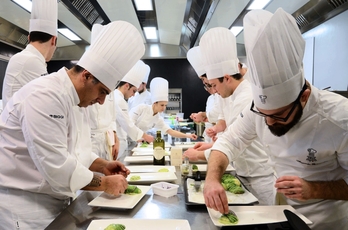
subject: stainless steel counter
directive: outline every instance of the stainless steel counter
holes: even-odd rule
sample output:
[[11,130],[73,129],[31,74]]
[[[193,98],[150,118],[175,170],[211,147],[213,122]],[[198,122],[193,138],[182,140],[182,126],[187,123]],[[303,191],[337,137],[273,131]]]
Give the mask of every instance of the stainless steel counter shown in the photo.
[[[208,230],[221,229],[214,225],[210,218],[207,210],[205,206],[186,206],[185,201],[185,196],[183,192],[183,186],[181,174],[179,167],[176,167],[176,174],[178,178],[175,183],[180,185],[177,195],[169,198],[165,198],[157,195],[153,195],[152,190],[147,193],[134,208],[130,210],[108,209],[88,206],[88,203],[103,192],[84,191],[45,229],[50,230],[83,230],[87,229],[92,220],[99,219],[115,219],[119,218],[123,219],[127,218],[140,219],[184,219],[188,220],[192,230]],[[241,229],[246,230],[265,230],[286,229],[291,230],[291,228],[284,228],[278,224],[273,224],[269,225],[223,227],[221,230],[230,229],[237,230]],[[140,225],[138,229],[142,229]]]
[[93,219],[114,219],[118,218],[151,219],[185,219],[189,221],[192,230],[203,230],[220,229],[213,224],[205,207],[191,207],[186,208],[180,171],[177,166],[177,173],[178,179],[175,183],[180,185],[177,195],[169,198],[165,198],[157,195],[153,195],[151,189],[133,209],[129,210],[104,209],[95,207],[91,207],[87,204],[102,192],[98,192],[84,191],[73,201],[71,205],[64,210],[46,229],[51,230],[55,229],[66,230],[85,230]]

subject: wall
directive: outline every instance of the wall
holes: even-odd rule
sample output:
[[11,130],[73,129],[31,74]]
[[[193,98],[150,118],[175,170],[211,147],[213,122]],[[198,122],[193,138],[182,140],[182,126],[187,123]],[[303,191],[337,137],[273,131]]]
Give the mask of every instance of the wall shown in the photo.
[[[147,88],[149,88],[151,80],[155,77],[162,77],[168,80],[169,84],[169,88],[182,88],[182,110],[184,114],[184,118],[189,118],[190,113],[201,111],[205,111],[205,107],[207,98],[210,95],[204,90],[202,82],[197,76],[195,72],[187,60],[188,59],[144,59],[143,61],[150,66],[151,70],[150,75],[148,81]],[[70,68],[73,64],[69,61],[50,61],[47,67],[49,73],[59,70],[63,66]]]
[[[314,40],[313,54],[313,85],[321,89],[331,86],[331,90],[348,91],[348,66],[347,62],[348,60],[347,56],[348,50],[348,10],[331,19],[309,31],[303,34],[303,36],[306,40],[310,39]],[[311,63],[304,63],[306,69],[306,65],[311,65]],[[307,79],[311,77],[306,76]]]
[[147,59],[142,60],[151,67],[151,70],[147,86],[149,87],[151,79],[155,77],[162,77],[168,80],[169,84],[169,88],[182,88],[182,109],[184,114],[184,118],[189,118],[190,113],[201,111],[205,111],[205,107],[207,98],[210,95],[204,90],[202,81],[198,78],[195,72],[187,60],[188,59]]

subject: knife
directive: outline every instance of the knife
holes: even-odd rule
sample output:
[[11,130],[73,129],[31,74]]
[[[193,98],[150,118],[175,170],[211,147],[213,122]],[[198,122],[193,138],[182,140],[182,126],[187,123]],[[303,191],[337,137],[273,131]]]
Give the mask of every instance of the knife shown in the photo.
[[200,171],[197,171],[195,177],[194,187],[196,191],[197,192],[198,192],[201,186],[201,175]]

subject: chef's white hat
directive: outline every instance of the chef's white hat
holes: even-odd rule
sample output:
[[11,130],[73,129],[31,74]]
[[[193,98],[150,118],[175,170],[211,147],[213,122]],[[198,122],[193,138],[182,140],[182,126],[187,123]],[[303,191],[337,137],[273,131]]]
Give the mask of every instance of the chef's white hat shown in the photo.
[[143,79],[142,82],[147,84],[149,75],[150,74],[150,70],[151,70],[149,65],[145,64],[146,68],[145,70],[145,74]]
[[138,60],[138,61],[131,69],[122,79],[123,82],[127,82],[138,88],[142,82],[143,78],[144,78],[144,74],[146,74],[147,68],[144,62],[140,60]]
[[38,32],[43,32],[49,34],[53,36],[57,36],[57,16],[58,12],[57,0],[32,0],[32,6],[31,17],[30,21],[29,32],[37,31]]
[[200,47],[198,46],[191,48],[187,53],[187,60],[188,60],[195,71],[197,73],[198,77],[200,77],[204,74],[206,73],[204,67],[203,61],[201,55]]
[[236,39],[232,32],[229,29],[221,27],[217,27],[209,30],[202,36],[199,46],[200,46],[203,62],[206,66],[205,67],[207,77],[209,80],[218,78],[222,77],[227,74],[232,75],[239,73],[237,53]]
[[106,86],[111,90],[115,89],[116,85],[136,63],[141,58],[145,51],[145,47],[141,36],[137,29],[130,23],[123,21],[114,21],[105,26],[89,48],[83,55],[77,64],[87,70]]
[[98,36],[101,32],[104,27],[102,26],[104,25],[98,24],[93,24],[91,32],[91,44],[93,44],[96,40]]
[[169,85],[167,80],[163,78],[159,77],[156,77],[151,80],[150,85],[151,99],[152,103],[154,103],[160,101],[168,101],[168,89]]
[[283,10],[280,7],[273,15],[267,11],[261,10],[250,11],[244,18],[245,43],[250,74],[250,78],[253,94],[254,103],[257,108],[268,110],[277,109],[290,104],[296,100],[305,82],[302,66],[302,61],[304,54],[305,42],[302,37],[294,18]]

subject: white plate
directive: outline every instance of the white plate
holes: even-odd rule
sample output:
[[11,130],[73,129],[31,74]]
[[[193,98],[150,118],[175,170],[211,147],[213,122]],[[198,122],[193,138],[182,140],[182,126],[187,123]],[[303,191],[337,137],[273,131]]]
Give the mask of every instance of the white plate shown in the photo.
[[[153,150],[149,151],[143,151],[137,152],[139,151],[135,151],[131,154],[134,156],[153,156]],[[170,151],[167,151],[166,149],[165,154],[169,156],[170,156]]]
[[[152,147],[142,148],[136,147],[131,150],[134,152],[149,153],[151,153],[152,155],[153,151],[153,147],[151,146]],[[170,148],[169,147],[165,147],[165,151],[169,151]]]
[[[140,147],[142,143],[138,143],[137,147],[140,148],[144,148],[142,149],[147,148],[151,148],[152,150],[153,146],[153,143],[149,143],[147,147]],[[165,147],[168,148],[166,147],[171,147],[171,144],[169,142],[165,142]]]
[[[188,201],[194,203],[201,204],[205,204],[205,202],[203,194],[204,180],[202,180],[201,189],[197,192],[194,187],[194,179],[188,178],[186,182],[188,195]],[[257,202],[258,200],[256,197],[243,187],[246,193],[242,194],[234,194],[226,191],[228,202],[230,204],[251,204]]]
[[[229,224],[232,226],[263,224],[282,222],[287,220],[283,212],[283,210],[287,209],[298,215],[306,224],[311,224],[313,223],[304,216],[296,211],[292,206],[288,205],[264,206],[260,206],[229,206],[229,209],[235,212],[239,220],[237,224]],[[211,219],[216,226],[230,226],[227,224],[222,224],[217,220],[221,217],[221,213],[212,209],[207,208]]]
[[[196,164],[198,168],[198,171],[202,172],[206,172],[207,170],[207,164]],[[227,167],[225,172],[230,172],[235,171],[234,167],[233,167],[229,164]]]
[[[127,179],[128,183],[133,184],[150,184],[163,181],[170,182],[175,181],[177,178],[176,174],[173,172],[164,172],[162,173],[130,173],[127,177]],[[134,181],[132,181],[129,179],[133,176],[140,176],[140,180]]]
[[126,194],[120,194],[122,195],[116,197],[108,194],[107,193],[103,193],[101,194],[90,202],[89,201],[88,205],[93,206],[116,209],[132,209],[144,196],[151,188],[150,186],[144,186],[138,185],[140,186],[136,186],[141,189],[142,192],[139,194],[130,195]]
[[[133,163],[143,163],[152,164],[153,162],[153,156],[126,156],[124,160],[124,162]],[[170,160],[169,156],[165,156],[165,161],[169,162]]]
[[169,172],[176,172],[175,166],[163,166],[155,165],[153,166],[126,166],[130,171],[132,173],[141,173],[139,172],[146,173],[163,173],[158,171],[164,168],[169,170]]
[[194,146],[196,143],[197,142],[174,142],[175,146],[180,145],[190,145]]
[[127,230],[140,230],[138,229],[151,230],[191,230],[189,223],[187,220],[175,219],[135,219],[131,218],[133,219],[112,219],[92,220],[92,221],[88,227],[87,230],[102,230],[106,228],[109,224],[121,224],[125,225],[126,229]]

